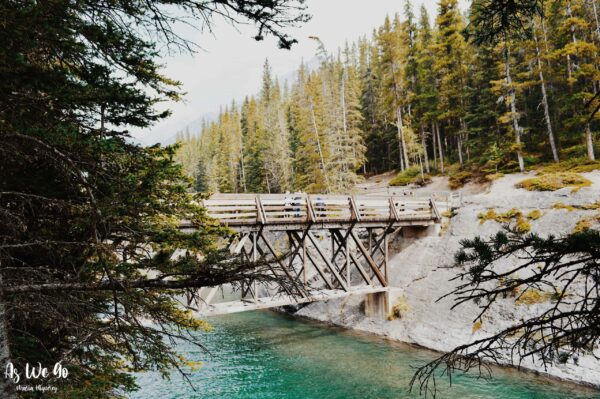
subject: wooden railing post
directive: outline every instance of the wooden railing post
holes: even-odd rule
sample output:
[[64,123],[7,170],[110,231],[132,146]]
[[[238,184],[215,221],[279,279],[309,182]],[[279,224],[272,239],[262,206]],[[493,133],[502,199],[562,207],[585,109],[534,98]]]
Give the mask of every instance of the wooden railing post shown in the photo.
[[306,195],[307,213],[308,222],[310,223],[314,223],[316,220],[316,218],[313,207],[312,206],[310,195]]
[[390,212],[390,220],[400,221],[400,217],[398,213],[394,202],[394,198],[392,197],[389,198]]
[[430,204],[432,215],[437,223],[438,222],[441,220],[441,215],[433,198],[430,198]]
[[266,216],[263,209],[261,200],[259,195],[258,194],[255,198],[257,211],[257,219],[258,223],[263,224],[267,223],[266,222]]
[[351,211],[354,217],[354,221],[358,223],[361,219],[360,214],[360,209],[357,207],[354,196],[350,196],[350,205]]

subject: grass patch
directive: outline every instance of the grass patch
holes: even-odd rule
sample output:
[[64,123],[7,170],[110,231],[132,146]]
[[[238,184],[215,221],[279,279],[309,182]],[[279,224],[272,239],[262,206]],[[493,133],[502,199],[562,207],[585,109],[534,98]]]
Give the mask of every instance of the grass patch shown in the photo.
[[488,209],[486,213],[478,213],[478,219],[480,220],[480,224],[483,224],[487,221],[493,221],[505,224],[509,223],[514,222],[513,227],[518,233],[523,234],[528,233],[531,229],[531,225],[520,210],[516,208],[513,208],[503,213],[498,213],[493,209]]
[[592,226],[592,222],[588,219],[580,219],[576,224],[576,225],[573,230],[573,233],[580,233],[589,230]]
[[548,164],[537,168],[538,172],[543,174],[552,173],[566,172],[581,173],[590,172],[596,170],[600,170],[600,161],[593,161],[586,158],[571,158],[571,159],[557,163]]
[[428,174],[421,174],[421,169],[415,166],[407,169],[404,171],[399,173],[395,178],[390,181],[389,186],[405,186],[413,184],[413,185],[424,186],[431,182],[431,176]]
[[563,291],[543,291],[536,289],[529,288],[525,291],[519,296],[515,302],[518,305],[524,304],[527,305],[531,305],[545,302],[549,301],[551,302],[555,302],[569,296],[568,294]]
[[587,210],[600,210],[600,201],[596,201],[596,202],[590,204],[582,205],[581,204],[580,209]]
[[522,217],[517,217],[514,227],[518,233],[523,234],[527,233],[531,231],[531,225],[526,219],[521,216]]
[[498,173],[496,173],[485,175],[485,179],[488,181],[494,181],[505,176],[505,174],[500,172]]
[[482,322],[481,320],[478,320],[473,324],[472,328],[472,332],[473,334],[480,330],[482,326]]
[[528,289],[519,296],[515,302],[518,305],[524,304],[529,305],[545,302],[549,298],[539,290],[533,289]]
[[390,313],[388,316],[388,320],[401,319],[410,309],[410,307],[405,296],[400,296],[402,297],[397,298],[394,305],[393,305]]
[[543,213],[538,209],[536,209],[529,212],[526,217],[531,220],[537,220],[542,217]]
[[567,205],[561,202],[558,202],[552,205],[553,209],[558,209],[556,210],[564,209],[569,211],[570,212],[576,210],[574,209],[578,209],[576,207],[571,205]]
[[600,201],[596,201],[596,202],[590,204],[578,205],[567,205],[561,202],[554,203],[552,207],[555,209],[565,209],[569,211],[580,210],[600,210]]
[[568,172],[558,172],[556,173],[542,174],[535,177],[524,180],[517,184],[516,186],[531,191],[555,191],[563,188],[570,187],[572,188],[572,193],[584,187],[589,187],[592,183],[591,181],[576,173]]
[[450,219],[457,215],[453,208],[452,210],[448,210],[441,212],[440,216],[445,217]]

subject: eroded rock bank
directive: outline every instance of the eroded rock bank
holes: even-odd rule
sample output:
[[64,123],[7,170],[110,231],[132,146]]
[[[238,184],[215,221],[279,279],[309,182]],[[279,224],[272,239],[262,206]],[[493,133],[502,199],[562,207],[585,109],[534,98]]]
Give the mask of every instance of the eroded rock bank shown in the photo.
[[[399,238],[402,250],[390,258],[391,302],[399,305],[401,317],[394,320],[366,317],[363,308],[364,297],[354,297],[313,303],[294,313],[299,316],[383,336],[389,339],[415,344],[442,352],[449,351],[456,346],[490,335],[509,325],[514,321],[537,313],[550,304],[546,302],[516,304],[514,298],[503,299],[492,307],[480,325],[473,325],[479,310],[475,304],[469,303],[452,310],[453,298],[435,301],[453,289],[455,282],[450,281],[458,270],[439,268],[453,263],[453,255],[459,248],[462,239],[495,234],[502,226],[494,221],[481,222],[478,216],[493,209],[497,212],[505,212],[516,207],[525,214],[539,209],[541,216],[534,220],[529,220],[531,231],[543,235],[568,233],[574,230],[578,222],[598,215],[598,210],[574,209],[568,205],[586,205],[600,200],[600,171],[584,174],[593,184],[573,193],[570,187],[552,192],[533,192],[514,187],[516,183],[531,175],[517,174],[502,177],[481,193],[464,195],[462,206],[438,235],[415,239]],[[524,360],[523,367],[559,378],[600,387],[600,361],[590,355],[568,360],[566,363],[544,368],[541,362]],[[597,347],[595,354],[600,357],[600,351]]]

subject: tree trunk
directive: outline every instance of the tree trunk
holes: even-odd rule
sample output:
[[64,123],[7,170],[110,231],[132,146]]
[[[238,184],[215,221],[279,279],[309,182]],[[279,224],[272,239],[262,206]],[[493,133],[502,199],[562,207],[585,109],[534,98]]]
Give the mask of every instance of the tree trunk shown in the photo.
[[520,171],[525,172],[524,161],[520,147],[521,145],[521,139],[522,129],[518,123],[518,119],[516,105],[516,94],[514,89],[512,86],[512,80],[510,72],[510,67],[508,43],[505,36],[505,67],[506,81],[508,88],[508,92],[510,100],[510,108],[513,127],[515,132],[515,136],[516,143],[518,147],[517,151],[517,155],[519,166]]
[[[595,156],[593,144],[593,139],[591,130],[589,122],[586,122],[585,127],[585,139],[588,158],[591,160],[595,160]],[[577,38],[575,32],[575,27],[572,25],[570,29],[571,31],[573,45],[577,43]],[[572,16],[571,1],[567,1],[567,13],[570,19]],[[583,103],[584,101],[584,105],[586,101],[584,98]],[[569,65],[570,63],[570,57],[569,59]],[[595,84],[594,86],[594,92],[595,90]],[[571,77],[569,73],[569,78]]]
[[[14,384],[5,377],[4,372],[8,363],[10,362],[10,350],[8,338],[8,331],[6,310],[3,298],[0,295],[0,397],[8,399],[16,399],[16,394],[14,390]],[[2,286],[2,277],[0,274],[0,286]]]
[[589,159],[593,161],[594,159],[595,161],[595,156],[593,143],[593,139],[591,130],[589,122],[585,124],[585,134],[587,153]]
[[240,162],[241,170],[241,175],[243,191],[245,193],[247,192],[246,177],[244,159],[244,150],[243,139],[241,139],[241,144],[240,142],[241,150]]
[[400,170],[404,172],[405,168],[403,156],[402,153],[403,155],[402,143],[400,139],[398,139],[398,144],[399,158]]
[[410,167],[410,163],[408,158],[405,138],[404,133],[404,129],[402,117],[402,111],[400,106],[398,106],[397,111],[397,119],[398,133],[400,144],[401,142],[402,151],[400,155],[401,159],[401,165],[404,164],[404,169],[408,169]]
[[418,158],[418,162],[419,164],[422,181],[424,184],[425,179],[424,178],[424,170],[423,165],[422,158],[420,154],[420,153],[417,154]]
[[549,106],[548,104],[546,86],[543,71],[537,35],[535,31],[536,29],[535,22],[533,25],[533,37],[535,42],[536,50],[536,59],[538,67],[539,72],[539,76],[542,94],[542,102],[544,110],[544,117],[547,130],[548,137],[551,148],[553,158],[554,162],[559,162],[559,157],[557,147],[555,141],[550,115]]
[[600,24],[598,16],[597,8],[596,4],[596,0],[592,0],[591,2],[595,21],[596,28],[595,31],[598,38],[600,38]]
[[463,149],[463,141],[467,136],[467,131],[466,124],[463,117],[459,117],[460,128],[460,132],[458,136],[458,137],[459,159],[461,167],[463,166],[463,153],[462,155]]
[[461,135],[459,132],[459,135],[457,137],[457,147],[459,159],[459,163],[461,167],[463,166],[463,162],[462,145]]
[[423,148],[424,154],[425,168],[427,173],[430,173],[430,168],[428,155],[427,148],[426,137],[423,125],[421,124],[420,128],[421,132],[421,143]]
[[441,170],[441,174],[444,174],[444,164],[443,147],[442,142],[440,138],[440,132],[439,125],[436,120],[435,125],[436,130],[438,145],[439,153]]
[[326,185],[327,192],[329,193],[330,189],[328,175],[325,166],[323,154],[321,146],[318,128],[314,111],[313,101],[311,97],[310,102],[310,108],[313,125],[314,130],[316,138],[317,147],[320,159],[321,166],[325,181]]
[[432,142],[433,149],[434,163],[434,167],[437,171],[438,168],[437,149],[437,139],[435,131],[435,126],[433,121],[431,122]]

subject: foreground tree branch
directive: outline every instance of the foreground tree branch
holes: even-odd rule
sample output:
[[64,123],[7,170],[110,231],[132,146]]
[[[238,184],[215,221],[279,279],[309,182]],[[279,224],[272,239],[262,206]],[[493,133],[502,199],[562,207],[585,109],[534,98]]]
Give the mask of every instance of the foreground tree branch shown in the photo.
[[198,273],[187,273],[183,275],[171,274],[159,276],[155,278],[125,279],[118,280],[108,279],[97,282],[55,282],[6,286],[0,286],[0,295],[31,293],[38,292],[42,293],[75,291],[83,292],[90,291],[115,291],[122,292],[132,289],[177,290],[192,290],[204,287],[213,287],[228,284],[235,284],[255,282],[266,283],[275,283],[282,287],[295,287],[294,282],[283,277],[283,273],[275,273],[278,267],[273,259],[262,259],[258,262],[238,264],[232,268],[232,263],[228,262],[226,267],[214,267],[214,265],[203,265],[203,271]]
[[[194,51],[199,46],[179,34],[182,25],[209,31],[216,20],[256,26],[256,40],[272,35],[284,49],[296,42],[285,30],[308,20],[303,0],[153,0],[123,1],[85,0],[81,1],[7,1],[0,3],[0,92],[0,269],[0,369],[11,359],[22,370],[24,363],[51,365],[61,360],[69,369],[69,379],[56,382],[62,397],[111,397],[137,388],[130,370],[160,370],[166,377],[173,368],[187,374],[185,365],[174,348],[177,339],[186,339],[202,348],[198,337],[210,327],[182,308],[177,299],[183,294],[195,295],[199,287],[228,283],[235,285],[253,280],[290,284],[266,268],[267,258],[251,265],[230,260],[230,254],[218,248],[230,239],[230,232],[219,227],[198,204],[200,196],[190,194],[191,183],[173,159],[176,147],[142,147],[132,144],[126,129],[148,127],[169,114],[155,110],[156,103],[178,100],[183,93],[179,83],[163,75],[158,57],[173,51]],[[178,230],[180,220],[189,220],[197,229],[190,235]],[[0,397],[15,397],[11,384],[0,386]]]
[[[460,346],[417,370],[411,382],[411,387],[426,395],[436,395],[436,379],[443,375],[451,380],[453,373],[474,371],[478,377],[486,378],[491,376],[490,364],[512,365],[520,367],[526,359],[532,360],[545,367],[554,364],[578,361],[579,356],[596,356],[600,338],[600,232],[592,229],[562,237],[551,236],[544,238],[534,234],[520,235],[511,231],[502,231],[487,240],[479,238],[462,241],[462,250],[455,255],[455,267],[463,269],[454,280],[460,282],[452,292],[447,295],[455,298],[453,309],[466,302],[473,302],[479,305],[480,311],[474,322],[483,320],[492,306],[501,300],[511,300],[517,303],[534,300],[545,304],[540,312],[533,317],[517,321],[511,326],[491,336]],[[510,266],[509,259],[518,259],[518,266]]]

